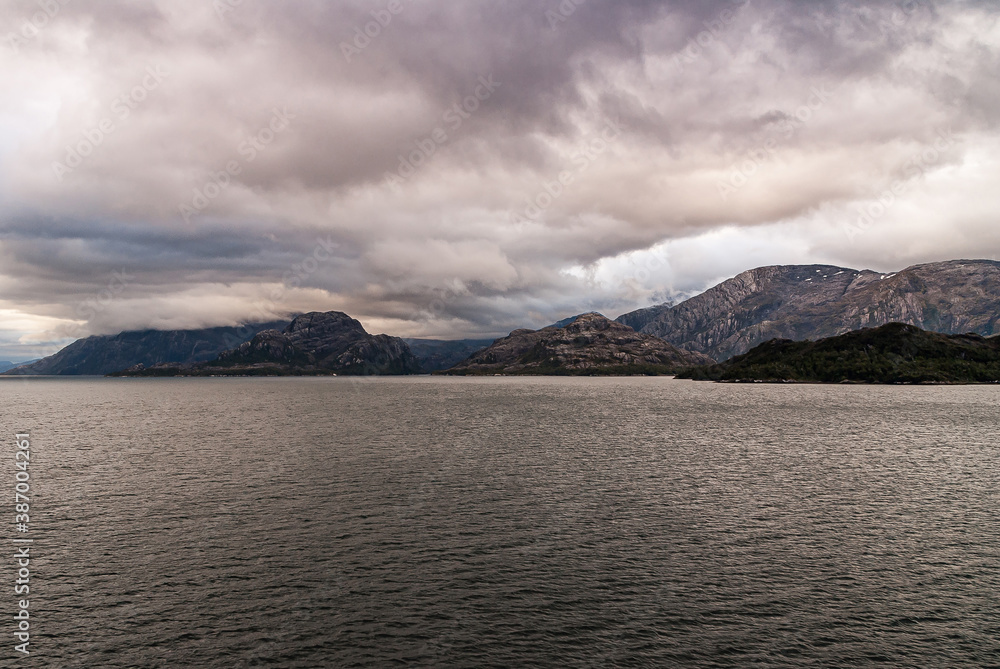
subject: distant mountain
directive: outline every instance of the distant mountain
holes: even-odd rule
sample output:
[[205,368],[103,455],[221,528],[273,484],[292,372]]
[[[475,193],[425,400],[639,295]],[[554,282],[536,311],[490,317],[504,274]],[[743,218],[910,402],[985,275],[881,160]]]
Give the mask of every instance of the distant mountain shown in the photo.
[[581,315],[565,327],[549,327],[538,331],[517,330],[444,373],[460,375],[509,374],[593,375],[670,374],[686,366],[715,363],[712,359],[700,354],[682,351],[658,338],[637,333],[631,328],[610,320],[598,313]]
[[[446,370],[451,368],[494,343],[495,339],[440,340],[424,339],[404,339],[420,363],[423,371],[429,373]],[[563,319],[548,327],[563,328],[577,319],[579,315]]]
[[166,331],[150,330],[123,332],[117,335],[93,336],[76,341],[51,356],[7,372],[10,375],[104,375],[137,365],[151,366],[162,363],[187,364],[211,360],[227,349],[234,348],[263,330],[286,327],[288,321],[266,323],[254,323],[239,327],[223,327],[195,330],[180,330]]
[[976,334],[950,335],[928,332],[911,325],[895,323],[875,328],[865,329],[814,342],[806,341],[772,340],[718,365],[696,368],[682,372],[678,377],[698,380],[779,382],[787,381],[827,383],[855,382],[860,383],[1000,383],[1000,337],[984,338]]
[[214,360],[197,364],[177,365],[138,366],[118,372],[112,376],[234,376],[239,375],[268,376],[301,375],[395,375],[420,373],[419,363],[403,340],[385,335],[369,335],[358,321],[340,312],[314,313],[297,316],[284,330],[266,330],[259,333],[251,340],[234,349],[222,353]]
[[31,361],[19,362],[15,363],[15,362],[4,361],[0,362],[0,374],[14,368],[17,367],[30,364],[38,361],[36,360],[29,360]]
[[427,373],[449,369],[479,351],[493,343],[494,339],[480,340],[454,340],[404,339],[419,363],[422,371]]
[[652,307],[620,316],[617,320],[641,332],[658,336],[681,348],[701,352],[721,361],[746,352],[758,344],[774,338],[797,340],[824,338],[863,328],[901,321],[927,330],[949,334],[974,332],[987,337],[1000,332],[1000,262],[985,260],[962,260],[913,266],[894,275],[822,265],[766,267],[750,270],[676,306]]

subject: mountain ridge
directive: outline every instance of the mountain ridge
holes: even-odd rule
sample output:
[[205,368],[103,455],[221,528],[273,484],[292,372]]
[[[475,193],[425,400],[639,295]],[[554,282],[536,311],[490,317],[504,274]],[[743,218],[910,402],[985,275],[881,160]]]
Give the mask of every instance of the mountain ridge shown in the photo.
[[1000,262],[989,260],[955,260],[911,266],[899,272],[886,274],[827,265],[766,266],[749,270],[675,306],[647,308],[622,315],[617,320],[647,334],[658,336],[686,350],[703,352],[721,361],[738,355],[769,339],[814,340],[868,327],[900,322],[948,335],[972,331],[987,337],[1000,332]]
[[576,318],[564,327],[550,326],[536,331],[525,329],[516,330],[444,373],[449,375],[528,374],[554,375],[605,375],[670,374],[686,366],[716,362],[706,356],[681,350],[658,338],[638,333],[631,328],[596,313],[587,313]]
[[191,364],[160,364],[148,368],[142,365],[114,372],[111,376],[216,376],[403,375],[420,373],[420,365],[404,341],[395,337],[368,334],[360,322],[341,312],[310,312],[296,317],[283,330],[271,329],[261,331],[250,340],[233,349],[222,352],[214,360]]
[[[889,274],[825,265],[776,265],[750,269],[678,304],[657,305],[621,315],[615,320],[643,334],[655,336],[684,351],[701,353],[722,362],[770,339],[815,340],[890,322],[905,322],[927,330],[953,334],[972,332],[986,336],[1000,333],[1000,262],[988,260],[955,260],[917,265]],[[259,343],[255,356],[266,356],[269,349],[279,358],[294,351],[279,341],[281,332],[291,321],[276,321],[229,328],[177,331],[138,330],[77,340],[54,355],[0,373],[8,375],[103,375],[137,367],[150,368],[159,365],[191,365],[209,361],[268,330],[277,330]],[[454,341],[413,339],[403,340],[426,373],[449,369],[499,340],[462,340]],[[364,327],[346,315],[355,334]],[[570,324],[580,316],[553,323],[556,328]]]
[[478,339],[444,340],[403,338],[420,364],[422,371],[429,373],[446,370],[458,364],[472,355],[490,346],[496,339]]
[[222,352],[269,328],[284,327],[289,321],[259,322],[237,327],[221,327],[190,330],[144,330],[126,331],[113,335],[95,335],[75,341],[54,354],[32,363],[6,371],[4,375],[104,375],[140,364],[148,366],[164,363],[189,364],[212,359]]

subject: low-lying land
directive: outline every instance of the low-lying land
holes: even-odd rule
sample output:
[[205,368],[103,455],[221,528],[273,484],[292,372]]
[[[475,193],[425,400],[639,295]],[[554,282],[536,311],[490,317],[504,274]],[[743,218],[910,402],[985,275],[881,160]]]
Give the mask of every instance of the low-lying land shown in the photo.
[[910,325],[892,323],[878,328],[864,329],[816,341],[772,340],[721,364],[689,369],[679,374],[677,378],[733,382],[881,383],[886,384],[939,384],[1000,383],[1000,337],[985,338],[976,334],[947,335],[925,331]]

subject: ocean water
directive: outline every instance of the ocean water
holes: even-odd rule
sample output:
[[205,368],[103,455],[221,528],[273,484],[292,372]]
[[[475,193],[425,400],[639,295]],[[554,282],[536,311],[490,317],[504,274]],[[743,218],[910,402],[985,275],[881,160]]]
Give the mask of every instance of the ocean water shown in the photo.
[[[994,387],[905,387],[717,385],[653,378],[335,379],[13,379],[0,381],[4,497],[13,501],[15,430],[31,431],[31,657],[20,660],[14,650],[14,560],[0,560],[5,619],[0,666],[73,667],[983,667],[1000,665],[1000,390]],[[6,554],[13,555],[13,507],[7,504]]]

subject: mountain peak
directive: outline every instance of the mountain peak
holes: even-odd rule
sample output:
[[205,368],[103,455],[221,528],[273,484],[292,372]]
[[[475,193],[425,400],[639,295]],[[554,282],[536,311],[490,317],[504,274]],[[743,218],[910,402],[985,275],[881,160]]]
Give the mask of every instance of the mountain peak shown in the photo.
[[216,360],[188,367],[163,367],[136,371],[134,375],[256,375],[265,376],[288,375],[323,375],[336,374],[357,375],[410,374],[419,372],[419,364],[406,343],[400,339],[383,335],[371,336],[357,320],[341,312],[314,312],[297,316],[282,332],[272,329],[263,331],[238,347],[221,353]]
[[681,350],[657,337],[639,333],[598,313],[588,313],[577,317],[565,327],[549,327],[538,330],[515,330],[507,337],[499,340],[450,370],[450,374],[534,374],[587,375],[668,374],[684,367],[715,362],[706,356]]
[[927,330],[951,334],[974,332],[985,336],[996,334],[1000,328],[1000,262],[987,260],[960,260],[912,266],[898,273],[882,273],[824,265],[772,266],[746,271],[675,307],[646,309],[624,315],[617,320],[644,333],[656,335],[686,349],[699,351],[721,360],[744,353],[763,341],[774,339],[804,340],[831,337],[850,331],[899,321]]
[[601,314],[596,312],[590,312],[577,317],[570,323],[566,325],[563,329],[574,333],[615,330],[621,332],[635,331],[631,327],[615,322]]
[[367,332],[359,321],[342,312],[336,311],[329,312],[312,312],[296,316],[284,330],[285,334],[300,333],[306,333],[312,331],[324,331],[335,330],[340,331]]

